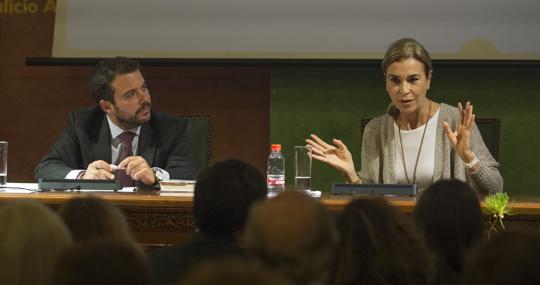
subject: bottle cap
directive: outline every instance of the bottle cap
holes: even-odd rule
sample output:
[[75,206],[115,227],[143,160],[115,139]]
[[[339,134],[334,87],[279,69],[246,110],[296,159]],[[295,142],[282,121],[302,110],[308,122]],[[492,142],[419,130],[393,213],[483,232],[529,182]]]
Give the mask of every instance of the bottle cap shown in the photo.
[[272,151],[281,151],[281,144],[272,144],[271,147]]

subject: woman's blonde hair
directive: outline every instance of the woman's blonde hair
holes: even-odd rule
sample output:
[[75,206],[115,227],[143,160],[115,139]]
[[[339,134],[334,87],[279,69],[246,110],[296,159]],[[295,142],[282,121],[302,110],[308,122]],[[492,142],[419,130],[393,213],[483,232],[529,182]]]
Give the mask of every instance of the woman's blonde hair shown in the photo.
[[413,58],[423,63],[426,77],[429,78],[430,74],[432,70],[432,61],[430,56],[426,49],[417,41],[411,38],[403,38],[396,41],[390,45],[386,52],[381,65],[383,74],[385,74],[389,66],[393,63],[406,59]]
[[52,284],[52,278],[57,259],[72,242],[69,232],[59,217],[50,209],[36,201],[24,200],[11,203],[0,207],[0,279],[3,284],[17,285],[28,284],[42,284],[47,285]]

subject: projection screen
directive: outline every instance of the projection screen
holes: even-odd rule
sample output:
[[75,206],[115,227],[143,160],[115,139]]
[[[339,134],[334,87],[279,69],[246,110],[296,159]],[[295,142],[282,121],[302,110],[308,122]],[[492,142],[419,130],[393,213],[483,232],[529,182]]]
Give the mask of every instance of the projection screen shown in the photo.
[[423,43],[435,59],[540,59],[540,1],[534,0],[305,0],[93,0],[58,0],[53,48],[53,57],[105,57],[118,55],[155,58],[221,58],[366,59],[381,58],[385,49],[392,41],[404,37],[413,37]]

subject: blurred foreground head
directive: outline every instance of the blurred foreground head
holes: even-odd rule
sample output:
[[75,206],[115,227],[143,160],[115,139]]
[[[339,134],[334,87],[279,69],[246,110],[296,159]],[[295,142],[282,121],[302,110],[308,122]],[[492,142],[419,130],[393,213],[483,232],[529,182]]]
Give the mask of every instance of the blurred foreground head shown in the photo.
[[72,242],[69,231],[59,217],[50,209],[36,201],[25,200],[11,203],[0,207],[0,283],[13,285],[34,284],[48,285],[52,283],[54,268],[59,257],[62,253]]
[[100,198],[88,196],[89,197],[80,197],[72,198],[60,208],[59,213],[71,232],[75,242],[79,242],[97,239],[111,239],[130,242],[134,241],[132,234],[125,217],[119,208]]
[[275,269],[296,284],[308,284],[314,282],[322,282],[327,276],[327,270],[332,258],[337,238],[333,222],[331,217],[322,204],[302,192],[294,191],[288,191],[254,206],[250,214],[246,229],[246,242],[248,249],[257,255],[269,266]]
[[242,161],[233,159],[215,163],[206,169],[198,176],[194,192],[194,213],[197,225],[202,232],[209,235],[220,236],[233,236],[242,232],[247,218],[249,209],[254,202],[266,198],[267,194],[267,189],[264,177],[256,168]]
[[294,285],[285,278],[256,261],[243,258],[232,258],[223,260],[214,260],[202,262],[182,278],[178,284],[181,285],[213,285],[217,284],[224,285],[249,285],[253,284],[262,285]]
[[475,191],[470,186],[463,182],[458,180],[440,180],[429,187],[423,192],[418,201],[414,211],[414,219],[422,230],[428,243],[433,252],[439,256],[443,266],[447,266],[451,270],[459,274],[462,272],[464,257],[470,249],[483,235],[484,225],[482,212],[479,200]]
[[405,215],[382,198],[363,198],[354,200],[347,205],[340,217],[338,224],[338,229],[340,240],[332,269],[332,284],[428,284],[432,278],[434,270],[432,263],[432,256],[427,247],[424,240],[415,225]]
[[540,235],[536,232],[515,232],[507,231],[494,236],[491,240],[485,241],[473,250],[468,259],[465,270],[465,280],[464,284],[488,284],[492,285],[507,284],[520,284],[527,285],[540,284]]
[[60,259],[55,272],[55,285],[94,285],[98,284],[103,285],[150,285],[149,270],[146,257],[135,245],[129,242],[118,240],[96,239],[78,243],[67,249]]

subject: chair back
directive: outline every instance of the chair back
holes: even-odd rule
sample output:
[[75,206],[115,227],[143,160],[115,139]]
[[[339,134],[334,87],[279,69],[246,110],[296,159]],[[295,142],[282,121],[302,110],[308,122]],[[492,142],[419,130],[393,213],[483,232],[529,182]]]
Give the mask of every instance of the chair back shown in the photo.
[[180,115],[179,117],[188,121],[187,133],[192,149],[193,157],[196,167],[196,176],[204,169],[211,164],[213,153],[213,133],[214,115]]
[[496,161],[499,161],[499,155],[500,135],[501,121],[497,118],[484,118],[480,119],[475,119],[475,122],[477,125],[481,134],[485,144]]

